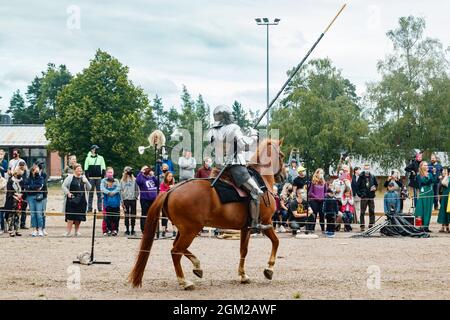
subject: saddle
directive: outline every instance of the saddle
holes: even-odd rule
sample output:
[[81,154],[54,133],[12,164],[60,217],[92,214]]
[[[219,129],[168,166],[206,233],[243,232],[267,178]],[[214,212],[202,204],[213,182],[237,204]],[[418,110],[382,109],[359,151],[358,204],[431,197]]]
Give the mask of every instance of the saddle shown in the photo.
[[[242,202],[247,202],[250,200],[250,196],[247,191],[240,188],[235,185],[231,176],[228,172],[228,170],[225,170],[221,177],[214,186],[219,196],[220,200],[222,204]],[[251,177],[255,180],[262,191],[265,192],[267,188],[262,177],[256,170],[251,167],[247,167],[248,170]],[[214,169],[211,176],[216,176],[220,170]]]

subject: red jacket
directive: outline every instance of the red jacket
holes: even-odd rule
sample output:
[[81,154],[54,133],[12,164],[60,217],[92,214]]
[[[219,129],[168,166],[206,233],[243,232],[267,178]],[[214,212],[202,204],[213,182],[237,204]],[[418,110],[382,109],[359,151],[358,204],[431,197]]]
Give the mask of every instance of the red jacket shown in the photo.
[[209,178],[212,170],[211,168],[206,169],[203,165],[201,168],[199,168],[195,175],[195,178]]

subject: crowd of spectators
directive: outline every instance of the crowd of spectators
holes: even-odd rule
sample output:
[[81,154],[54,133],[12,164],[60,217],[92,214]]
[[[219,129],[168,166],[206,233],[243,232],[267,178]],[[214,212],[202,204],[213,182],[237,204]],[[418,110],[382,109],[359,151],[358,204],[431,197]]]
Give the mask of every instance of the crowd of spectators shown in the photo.
[[[358,223],[361,232],[375,225],[375,198],[382,190],[368,163],[361,168],[340,162],[335,179],[325,176],[325,170],[318,167],[310,178],[306,168],[293,159],[287,168],[287,182],[274,186],[277,208],[273,216],[273,225],[279,233],[288,232],[295,236],[302,230],[307,234],[315,233],[317,228],[327,237],[334,237],[337,231],[352,232]],[[124,216],[124,235],[137,235],[136,219],[139,200],[141,211],[138,231],[143,232],[148,210],[159,192],[166,192],[176,185],[173,162],[164,156],[157,169],[147,165],[135,171],[130,165],[123,168],[116,179],[113,167],[107,167],[103,156],[98,155],[98,145],[92,145],[83,165],[79,164],[75,155],[68,156],[68,165],[63,170],[62,190],[64,195],[62,211],[65,217],[66,227],[65,237],[76,236],[80,236],[80,223],[86,220],[86,214],[93,211],[94,193],[97,198],[97,211],[103,215],[102,230],[105,237],[119,235],[121,210]],[[29,170],[24,160],[20,158],[20,151],[15,149],[9,162],[4,159],[5,153],[0,149],[0,234],[8,232],[11,237],[21,236],[21,229],[26,229],[27,208],[30,215],[31,237],[42,237],[46,235],[47,177],[42,163],[36,163]],[[449,169],[441,165],[433,153],[429,162],[423,161],[422,154],[418,153],[415,158],[405,169],[409,176],[409,183],[403,183],[399,170],[393,170],[384,183],[384,212],[402,213],[405,201],[411,196],[417,223],[427,232],[432,232],[429,228],[433,208],[439,210],[438,223],[442,225],[440,232],[449,232],[450,213],[449,194]],[[194,178],[209,178],[212,171],[212,159],[207,157],[198,169],[195,159],[189,151],[185,151],[178,161],[179,171],[179,182]],[[163,215],[161,234],[164,238],[169,230],[169,219]],[[176,228],[172,225],[172,237],[176,236]],[[366,212],[370,219],[366,225]]]

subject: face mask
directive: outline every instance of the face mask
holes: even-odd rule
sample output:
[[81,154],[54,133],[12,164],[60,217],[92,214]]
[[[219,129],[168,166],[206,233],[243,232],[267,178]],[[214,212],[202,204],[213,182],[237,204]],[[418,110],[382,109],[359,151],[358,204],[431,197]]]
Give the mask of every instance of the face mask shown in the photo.
[[33,175],[37,178],[40,176],[39,172],[38,172]]
[[17,153],[13,153],[13,157],[15,158],[19,156],[18,155]]
[[169,170],[166,169],[163,169],[162,172],[165,173]]
[[22,175],[17,175],[16,177],[17,179],[21,179],[22,177]]

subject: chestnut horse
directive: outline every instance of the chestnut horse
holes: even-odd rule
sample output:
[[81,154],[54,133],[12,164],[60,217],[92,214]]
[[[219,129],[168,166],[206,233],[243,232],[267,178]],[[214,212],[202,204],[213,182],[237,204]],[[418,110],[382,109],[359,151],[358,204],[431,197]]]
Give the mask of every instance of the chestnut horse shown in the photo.
[[[201,278],[203,274],[199,259],[192,253],[188,249],[194,239],[204,226],[226,229],[235,229],[240,230],[240,260],[238,272],[241,283],[248,283],[250,280],[244,269],[245,258],[247,254],[250,235],[247,222],[248,216],[248,202],[222,204],[215,189],[211,187],[211,179],[193,179],[177,185],[168,192],[160,194],[149,209],[138,256],[133,269],[129,276],[129,280],[134,288],[142,286],[142,278],[147,263],[159,220],[160,214],[162,210],[177,228],[178,232],[171,251],[173,263],[179,284],[186,290],[194,289],[193,283],[185,279],[180,261],[183,255],[193,263],[193,272],[196,276]],[[261,199],[260,212],[260,219],[263,224],[272,224],[272,216],[276,209],[275,199],[272,192],[275,181],[280,182],[284,181],[286,176],[283,164],[284,156],[280,149],[282,141],[268,139],[260,143],[250,165],[260,173],[266,185],[267,189]],[[264,271],[264,276],[271,281],[273,274],[273,269],[275,262],[279,241],[273,228],[262,232],[271,240],[272,248],[268,266]]]

